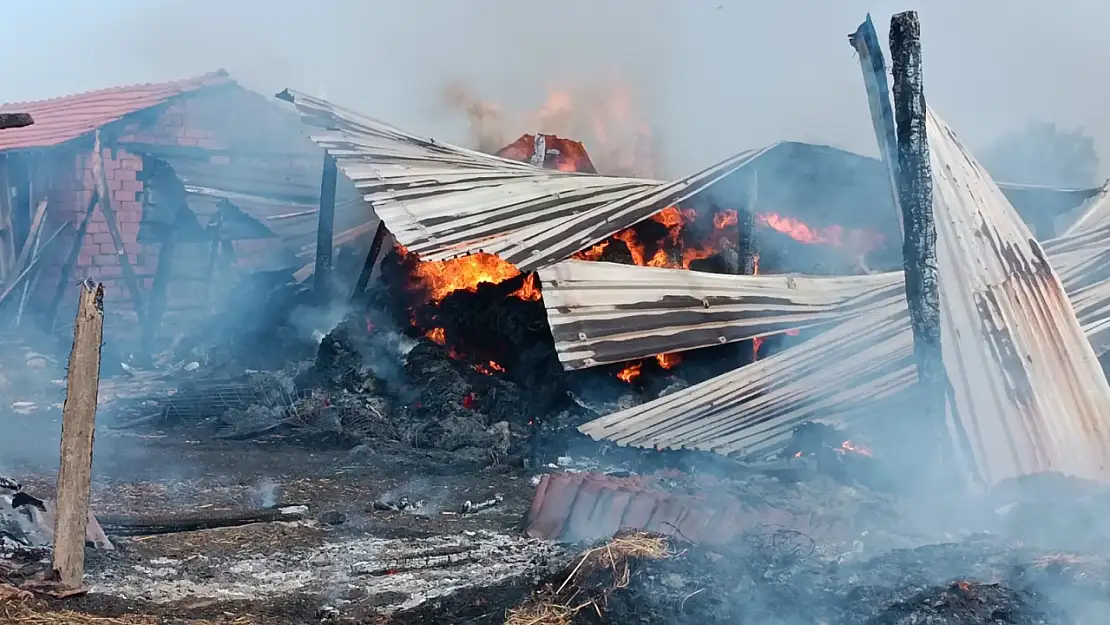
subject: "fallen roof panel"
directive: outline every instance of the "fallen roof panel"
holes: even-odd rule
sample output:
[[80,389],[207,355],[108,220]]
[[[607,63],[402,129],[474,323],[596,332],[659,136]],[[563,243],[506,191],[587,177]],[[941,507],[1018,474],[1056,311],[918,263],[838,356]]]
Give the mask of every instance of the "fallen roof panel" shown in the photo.
[[560,361],[568,371],[667,353],[724,344],[842,320],[858,314],[865,304],[886,296],[901,297],[903,280],[901,273],[829,278],[794,275],[740,276],[577,260],[567,260],[539,270],[548,318]]
[[8,103],[0,106],[0,112],[28,112],[36,122],[32,125],[0,133],[0,151],[7,150],[50,147],[79,137],[132,113],[161,104],[171,98],[209,87],[236,84],[223,70],[197,77],[169,82],[130,85],[71,95],[41,101]]
[[[1059,470],[1089,477],[1101,477],[1105,466],[1107,424],[1102,422],[1110,412],[1110,389],[1084,333],[1106,332],[1106,313],[1095,305],[1082,310],[1078,321],[1058,278],[1016,213],[998,189],[940,120],[930,116],[929,137],[934,164],[942,297],[945,313],[944,350],[950,377],[961,384],[956,392],[957,422],[975,444],[972,461],[987,482],[1038,470]],[[798,347],[670,396],[587,423],[580,430],[594,437],[644,447],[696,448],[724,453],[754,453],[782,440],[797,423],[834,414],[842,418],[857,417],[877,400],[891,397],[913,381],[912,342],[904,299],[889,298]],[[963,384],[975,366],[989,373],[976,373],[978,396]],[[1084,275],[1073,266],[1060,277],[1073,283]],[[991,441],[1018,440],[1004,451]],[[963,272],[975,266],[985,278]],[[980,318],[976,303],[992,314]],[[1017,360],[1000,357],[1011,349]],[[954,323],[964,337],[956,341]],[[953,242],[973,240],[962,248]],[[1057,248],[1068,248],[1066,239]]]
[[525,272],[553,264],[701,191],[756,158],[769,148],[744,152],[686,178],[669,182],[551,170],[419,137],[323,100],[288,90],[278,96],[294,103],[308,124],[326,130],[312,139],[336,158],[339,168],[354,182],[400,244],[427,260],[440,260],[481,251],[498,255]]

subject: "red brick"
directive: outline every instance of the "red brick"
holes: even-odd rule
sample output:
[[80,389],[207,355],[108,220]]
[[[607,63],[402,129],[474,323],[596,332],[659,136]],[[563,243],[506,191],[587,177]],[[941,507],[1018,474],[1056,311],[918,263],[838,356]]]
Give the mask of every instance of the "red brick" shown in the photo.
[[181,137],[176,139],[176,144],[187,147],[198,147],[200,144],[198,139],[186,137]]
[[77,265],[83,267],[92,265],[93,261],[93,257],[91,255],[81,254],[78,256]]
[[101,255],[106,255],[110,256],[114,259],[118,256],[116,248],[114,242],[109,242],[107,243],[99,243],[98,245],[99,251]]
[[116,178],[126,182],[131,181],[136,181],[136,176],[137,170],[133,168],[122,167],[116,171]]
[[204,139],[208,138],[208,134],[206,130],[191,126],[185,127],[185,132],[184,137],[195,139]]
[[98,268],[98,275],[102,277],[120,277],[122,274],[122,267],[117,264],[113,265],[103,265]]
[[98,245],[102,246],[106,244],[111,245],[113,241],[112,237],[109,233],[105,231],[106,232],[99,232],[92,235],[92,241]]
[[118,264],[117,257],[113,254],[102,253],[93,257],[93,265],[99,267],[109,266]]
[[137,243],[133,242],[126,242],[123,247],[126,253],[136,258],[141,251],[141,245]]

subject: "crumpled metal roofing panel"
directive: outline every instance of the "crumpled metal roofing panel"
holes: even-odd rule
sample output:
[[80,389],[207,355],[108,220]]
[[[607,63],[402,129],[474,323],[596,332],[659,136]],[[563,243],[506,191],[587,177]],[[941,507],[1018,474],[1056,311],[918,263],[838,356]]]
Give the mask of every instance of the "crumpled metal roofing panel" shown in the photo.
[[899,273],[830,278],[795,275],[743,276],[576,260],[567,260],[539,270],[549,322],[560,361],[569,370],[625,361],[652,355],[712,346],[833,322],[840,322],[860,312],[862,305],[893,292],[897,296],[903,276]]
[[[1090,477],[1103,476],[1107,427],[1102,422],[1110,404],[1110,388],[1083,333],[1106,332],[1106,310],[1090,306],[1078,320],[1060,283],[1061,276],[1078,296],[1089,259],[1102,254],[1101,247],[1063,237],[1047,247],[1067,256],[1059,278],[1024,225],[994,184],[943,123],[930,116],[930,142],[933,153],[944,322],[944,348],[950,377],[962,383],[955,385],[961,425],[976,440],[973,462],[987,482],[1037,470],[1058,470]],[[733,372],[641,406],[607,416],[584,425],[580,430],[594,437],[642,447],[695,448],[723,453],[756,453],[784,440],[796,423],[833,414],[845,420],[860,416],[860,410],[900,391],[913,381],[912,342],[904,296],[900,293],[866,307],[861,314],[803,344]],[[973,366],[981,368],[976,385],[967,386],[957,376],[974,373]],[[1001,440],[1017,441],[1003,449],[992,443]],[[969,266],[979,268],[975,274],[964,273]],[[955,326],[963,336],[956,341]]]
[[7,150],[50,147],[79,137],[132,113],[161,104],[174,97],[210,87],[235,84],[225,71],[221,70],[198,77],[162,83],[137,84],[65,96],[41,101],[8,103],[0,106],[0,112],[14,111],[30,113],[36,122],[30,126],[6,131],[0,135],[0,151]]
[[288,90],[279,96],[293,102],[308,124],[326,130],[312,139],[336,158],[339,168],[354,182],[400,244],[427,260],[440,260],[481,251],[497,255],[526,272],[555,263],[697,193],[753,160],[767,149],[744,152],[693,175],[670,182],[555,171],[419,137],[322,100]]

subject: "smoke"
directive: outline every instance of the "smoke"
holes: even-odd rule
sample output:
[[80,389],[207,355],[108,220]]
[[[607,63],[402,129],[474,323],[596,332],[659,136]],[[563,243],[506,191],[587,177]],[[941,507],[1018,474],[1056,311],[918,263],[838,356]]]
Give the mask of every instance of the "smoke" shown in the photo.
[[[245,84],[269,95],[287,86],[318,94],[418,133],[463,143],[468,137],[467,120],[443,114],[442,90],[457,79],[509,116],[536,107],[552,85],[561,81],[623,81],[658,136],[666,139],[667,172],[688,172],[743,149],[788,139],[827,143],[866,153],[875,153],[859,67],[845,38],[870,10],[884,41],[890,13],[908,8],[904,3],[864,0],[816,4],[799,0],[757,4],[724,1],[695,3],[665,0],[491,4],[480,0],[387,2],[383,0],[271,1],[169,0],[157,3],[111,0],[92,7],[34,5],[18,11],[0,40],[7,58],[23,58],[26,49],[37,49],[34,60],[0,67],[6,99],[34,99],[119,84],[177,78],[224,67]],[[1110,122],[1101,111],[1106,82],[1099,72],[1109,54],[1099,25],[1110,19],[1110,5],[1084,0],[1053,4],[1033,2],[928,0],[915,6],[922,16],[926,89],[930,100],[972,145],[984,145],[1033,119],[1087,129],[1103,153],[1110,141]],[[53,42],[47,51],[36,44],[43,36]]]

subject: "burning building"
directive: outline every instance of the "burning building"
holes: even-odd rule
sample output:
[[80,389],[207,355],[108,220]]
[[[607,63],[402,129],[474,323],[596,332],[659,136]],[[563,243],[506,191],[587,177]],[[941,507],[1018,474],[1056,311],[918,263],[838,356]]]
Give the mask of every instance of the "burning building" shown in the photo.
[[[208,316],[238,278],[256,271],[301,270],[300,279],[311,273],[324,153],[304,137],[299,120],[276,103],[243,88],[223,71],[187,80],[114,88],[41,101],[6,104],[0,110],[29,112],[37,119],[35,125],[4,131],[0,143],[0,231],[0,306],[8,318],[40,313],[48,329],[73,302],[61,296],[71,283],[88,276],[105,283],[111,333],[154,341],[180,333]],[[349,184],[341,185],[335,243],[346,243],[373,229]]]

